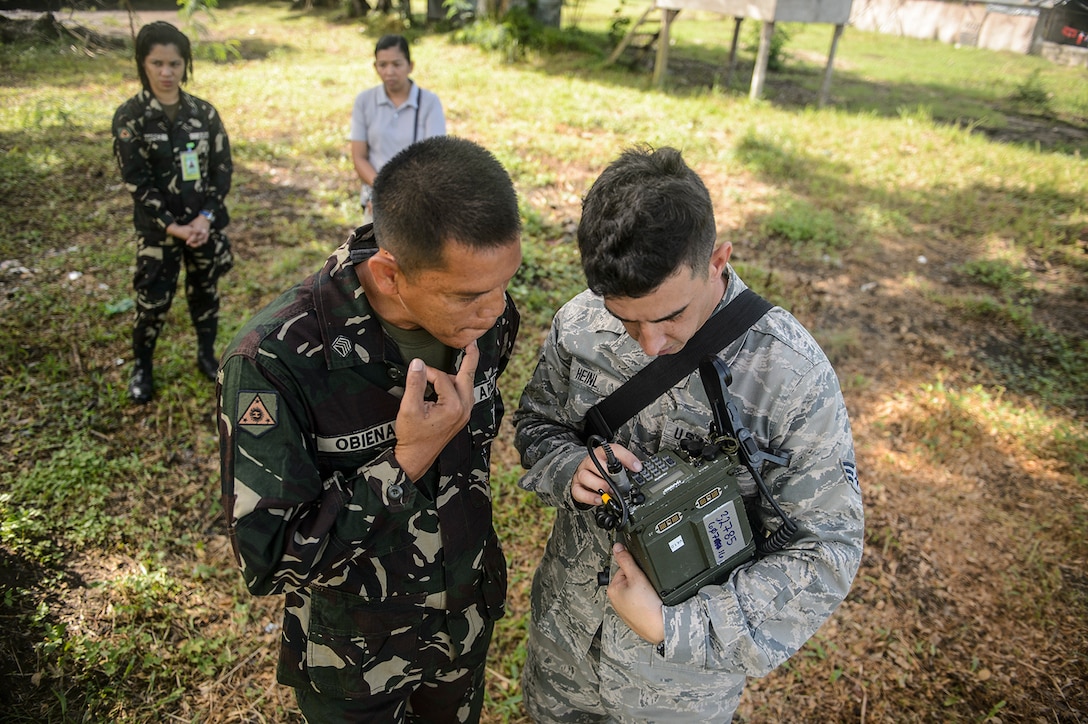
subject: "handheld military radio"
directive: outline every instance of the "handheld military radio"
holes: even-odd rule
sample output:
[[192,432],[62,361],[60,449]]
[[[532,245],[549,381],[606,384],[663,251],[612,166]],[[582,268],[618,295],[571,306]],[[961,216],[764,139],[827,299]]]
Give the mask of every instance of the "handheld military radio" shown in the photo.
[[[723,581],[734,569],[752,558],[757,552],[765,554],[786,546],[797,528],[772,498],[759,473],[764,463],[788,465],[790,456],[762,451],[748,430],[744,427],[734,402],[726,402],[725,391],[732,378],[727,365],[717,357],[709,356],[699,365],[700,377],[710,399],[714,421],[706,437],[684,439],[678,449],[665,449],[645,459],[640,473],[627,472],[600,436],[591,437],[588,445],[604,447],[608,469],[604,469],[594,453],[590,455],[611,490],[602,492],[603,503],[594,512],[596,523],[606,530],[614,530],[656,589],[665,605],[673,605],[689,598],[703,585]],[[771,536],[754,536],[736,478],[743,465],[784,522]],[[608,585],[608,570],[597,577],[600,585]]]
[[[681,446],[682,450],[665,450],[643,461],[642,472],[626,474],[619,472],[616,486],[619,498],[604,492],[605,503],[595,511],[597,524],[606,529],[616,528],[620,538],[652,583],[667,606],[685,600],[703,585],[720,580],[755,554],[755,544],[736,478],[738,468],[736,440],[723,437],[716,440],[686,439]],[[627,510],[626,522],[622,523],[624,506]]]

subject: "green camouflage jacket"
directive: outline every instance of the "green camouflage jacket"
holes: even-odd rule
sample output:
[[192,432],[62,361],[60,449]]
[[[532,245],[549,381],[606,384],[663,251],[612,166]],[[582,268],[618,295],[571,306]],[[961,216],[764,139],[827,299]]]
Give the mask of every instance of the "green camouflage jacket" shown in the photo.
[[[817,343],[793,316],[777,306],[719,354],[733,372],[728,392],[760,446],[788,451],[793,457],[788,467],[767,467],[763,476],[781,507],[798,523],[801,533],[786,549],[742,565],[723,584],[704,586],[689,600],[665,608],[665,660],[673,677],[686,667],[759,677],[783,662],[806,642],[847,595],[862,556],[863,510],[848,416],[835,373]],[[614,613],[595,575],[611,563],[611,534],[597,527],[591,511],[578,510],[569,494],[573,472],[587,451],[577,435],[586,411],[651,361],[596,296],[584,291],[558,311],[533,375],[515,412],[516,444],[528,472],[519,483],[558,510],[553,530],[532,584],[532,618],[544,634],[576,656],[586,651],[603,622],[601,647],[620,660],[651,657],[654,648],[633,634]],[[643,457],[664,447],[677,448],[682,438],[705,435],[713,416],[697,371],[685,379],[619,429],[615,440]],[[747,287],[729,267],[727,289],[719,309]],[[773,530],[779,520],[766,502],[760,501],[753,529],[763,522]],[[746,501],[753,502],[758,492],[750,475],[742,471],[739,484]],[[631,682],[637,697],[638,681]]]
[[[217,111],[211,104],[182,91],[176,120],[171,122],[152,92],[143,90],[120,106],[115,113],[112,125],[114,152],[123,180],[134,199],[134,225],[138,233],[154,237],[165,237],[165,229],[172,223],[187,224],[201,211],[211,212],[211,227],[222,230],[230,221],[224,201],[231,187],[233,166],[228,136]],[[192,149],[197,155],[199,169],[183,169],[183,152]]]
[[414,684],[423,668],[460,660],[464,666],[483,665],[493,621],[503,615],[506,589],[505,559],[491,523],[490,449],[504,410],[495,381],[509,360],[520,320],[511,299],[493,329],[481,338],[474,407],[468,426],[447,446],[423,484],[413,484],[394,457],[396,419],[407,364],[372,312],[349,257],[350,248],[374,248],[370,226],[360,228],[329,258],[322,270],[282,295],[243,326],[225,354],[219,382],[219,420],[224,508],[247,588],[255,594],[285,593],[285,611],[278,677],[284,685],[307,686],[330,696],[357,698]]

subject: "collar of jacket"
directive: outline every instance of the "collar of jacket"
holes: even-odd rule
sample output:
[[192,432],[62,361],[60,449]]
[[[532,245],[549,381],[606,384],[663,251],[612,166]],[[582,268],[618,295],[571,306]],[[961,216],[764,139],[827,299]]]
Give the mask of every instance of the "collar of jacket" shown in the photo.
[[378,86],[380,89],[380,96],[378,102],[379,105],[386,105],[396,110],[403,108],[412,108],[419,109],[420,101],[421,88],[411,79],[409,79],[410,87],[408,97],[403,105],[398,108],[389,97],[387,92],[383,84]]
[[[165,118],[166,115],[162,105],[150,90],[145,89],[140,91],[139,97],[145,108],[145,116],[149,118],[160,115]],[[177,119],[181,119],[196,116],[196,104],[191,96],[183,90],[179,89],[179,102]]]
[[313,281],[314,305],[319,322],[327,366],[331,370],[378,362],[404,366],[395,345],[387,345],[382,327],[367,298],[356,274],[355,266],[377,251],[371,225],[366,225],[355,230],[349,237],[328,259]]
[[[622,324],[604,308],[602,299],[601,318],[596,326],[600,338],[595,343],[596,348],[610,357],[617,368],[633,375],[652,360],[644,354],[638,344],[626,332]],[[736,274],[730,264],[722,275],[726,281],[726,290],[713,313],[717,313],[743,291],[747,286]]]

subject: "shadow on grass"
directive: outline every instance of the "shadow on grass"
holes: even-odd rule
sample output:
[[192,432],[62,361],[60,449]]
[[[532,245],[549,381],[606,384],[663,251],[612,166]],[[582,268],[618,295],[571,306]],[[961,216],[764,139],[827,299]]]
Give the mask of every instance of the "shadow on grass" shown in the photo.
[[[784,194],[774,210],[751,217],[747,227],[766,240],[760,252],[774,267],[791,268],[813,234],[829,240],[828,252],[873,256],[873,280],[896,286],[908,275],[926,278],[943,295],[931,300],[940,306],[931,313],[903,310],[915,331],[932,341],[947,333],[946,316],[975,315],[975,336],[969,341],[979,357],[1011,389],[1041,396],[1045,401],[1077,409],[1088,407],[1088,375],[1076,371],[1076,361],[1088,346],[1088,321],[1081,312],[1088,293],[1088,269],[1073,262],[1085,249],[1087,229],[1075,221],[1084,199],[1044,186],[1029,189],[976,183],[961,188],[953,183],[913,191],[876,189],[848,182],[854,174],[842,162],[781,147],[752,133],[739,142],[736,155],[747,167]],[[981,254],[973,240],[1013,236],[1034,264],[1037,277],[1056,267],[1068,270],[1065,284],[1040,285],[1030,292],[1030,301],[1003,298],[1000,293],[956,271]],[[872,216],[884,219],[911,220],[910,224],[926,226],[933,257],[927,265],[897,256],[887,242],[897,236],[894,228],[873,228]],[[772,230],[790,203],[802,209],[795,224],[798,238],[783,238]],[[948,306],[950,299],[991,300],[974,310]],[[835,208],[824,228],[812,219],[830,202]],[[863,304],[852,311],[859,321],[867,319]],[[866,324],[872,334],[886,334],[872,320]]]
[[[1011,100],[996,98],[978,89],[935,83],[881,83],[840,68],[833,69],[828,105],[846,112],[898,119],[904,110],[926,109],[937,123],[965,127],[999,142],[1072,155],[1088,154],[1088,118],[1062,118],[1020,106]],[[606,32],[572,31],[578,49],[566,48],[546,56],[546,61],[527,65],[537,72],[558,76],[577,75],[596,82],[620,87],[651,89],[654,54],[629,47],[612,66],[603,65],[615,42]],[[670,46],[665,90],[678,94],[717,91],[743,98],[748,97],[754,68],[754,58],[740,52],[731,78],[728,69],[729,44],[712,47],[678,42]],[[817,106],[825,71],[824,64],[791,57],[784,68],[767,74],[761,99],[781,109],[800,110]],[[587,48],[598,48],[596,60]]]

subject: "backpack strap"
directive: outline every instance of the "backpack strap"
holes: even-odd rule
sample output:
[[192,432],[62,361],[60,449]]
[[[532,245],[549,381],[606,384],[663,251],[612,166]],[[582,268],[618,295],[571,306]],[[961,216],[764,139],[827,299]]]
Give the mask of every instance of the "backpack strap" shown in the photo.
[[415,110],[414,123],[413,138],[412,143],[414,144],[418,141],[421,111],[423,99],[423,88],[417,85],[416,86],[418,90],[417,101],[417,105]]

